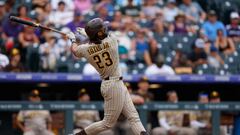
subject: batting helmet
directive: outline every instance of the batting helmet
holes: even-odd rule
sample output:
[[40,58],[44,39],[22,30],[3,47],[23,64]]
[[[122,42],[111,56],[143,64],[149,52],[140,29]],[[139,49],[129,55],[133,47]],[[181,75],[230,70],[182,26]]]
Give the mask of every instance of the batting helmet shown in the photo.
[[95,44],[100,44],[103,39],[106,38],[108,34],[107,30],[107,26],[106,22],[105,22],[100,18],[93,18],[95,19],[90,20],[85,27],[85,31],[89,38],[90,42],[97,43]]

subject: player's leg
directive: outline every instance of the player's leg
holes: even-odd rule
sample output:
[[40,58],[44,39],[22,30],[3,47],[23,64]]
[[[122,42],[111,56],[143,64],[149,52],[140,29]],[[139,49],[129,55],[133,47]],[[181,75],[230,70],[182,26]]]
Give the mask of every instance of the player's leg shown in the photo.
[[122,112],[127,118],[130,123],[131,128],[134,134],[137,135],[147,135],[146,131],[141,122],[137,111],[133,103],[129,93],[128,93],[127,89],[124,85],[123,83],[122,88],[125,93],[125,100]]
[[167,135],[168,134],[166,129],[165,129],[161,127],[157,127],[152,130],[152,135]]
[[26,131],[22,134],[25,135],[35,135],[35,132],[32,130],[28,130],[30,131]]
[[43,135],[54,135],[54,133],[53,132],[46,129],[47,130],[42,130],[40,134]]
[[[101,87],[102,93],[103,98],[104,96],[104,118],[102,121],[96,122],[85,128],[82,132],[82,134],[80,134],[81,132],[78,134],[76,135],[95,135],[112,127],[113,127],[117,120],[122,110],[124,103],[124,97],[125,97],[122,91],[121,92],[121,87],[119,84],[119,82],[113,81],[115,82],[109,81],[105,82],[103,82]],[[84,132],[86,133],[83,133]]]
[[179,127],[178,135],[196,135],[196,130],[192,129],[194,128],[185,127],[181,127],[180,129]]

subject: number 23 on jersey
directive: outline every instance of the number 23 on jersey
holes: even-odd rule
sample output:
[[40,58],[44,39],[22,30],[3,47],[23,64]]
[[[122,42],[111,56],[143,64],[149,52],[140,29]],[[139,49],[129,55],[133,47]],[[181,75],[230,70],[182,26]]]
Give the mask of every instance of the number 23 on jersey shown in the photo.
[[[105,67],[103,66],[110,66],[114,63],[113,62],[109,53],[110,52],[104,52],[99,54],[98,54],[94,56],[93,57],[94,60],[98,67],[99,68],[101,69]],[[106,62],[103,62],[103,58],[104,60]]]

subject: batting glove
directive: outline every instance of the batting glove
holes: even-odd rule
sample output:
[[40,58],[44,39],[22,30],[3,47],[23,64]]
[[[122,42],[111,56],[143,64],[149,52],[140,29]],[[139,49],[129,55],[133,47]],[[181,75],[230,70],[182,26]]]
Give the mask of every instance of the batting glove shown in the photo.
[[84,28],[78,27],[77,26],[76,30],[78,33],[84,36],[88,36],[87,35]]
[[76,43],[76,38],[74,33],[72,32],[71,32],[67,34],[68,40],[69,38],[72,43]]

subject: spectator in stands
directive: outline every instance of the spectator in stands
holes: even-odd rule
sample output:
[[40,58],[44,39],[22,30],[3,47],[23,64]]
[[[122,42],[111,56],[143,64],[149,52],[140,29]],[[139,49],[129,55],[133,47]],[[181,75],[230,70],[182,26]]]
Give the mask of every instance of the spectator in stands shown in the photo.
[[175,73],[173,69],[169,66],[165,64],[164,63],[164,57],[163,55],[159,55],[158,57],[157,55],[156,64],[151,64],[153,65],[148,66],[145,72],[145,75],[174,75]]
[[[140,12],[136,22],[137,22],[138,25],[142,28],[147,28],[148,32],[149,33],[151,33],[151,31],[149,31],[149,27],[150,29],[152,27],[152,23],[150,19],[147,19],[147,16],[143,13],[145,12]],[[147,34],[149,35],[151,34]]]
[[96,6],[96,10],[101,10],[97,8],[101,7],[100,8],[104,7],[108,10],[107,11],[111,17],[113,14],[115,9],[114,8],[113,2],[115,1],[112,0],[101,0]]
[[66,25],[68,23],[72,21],[73,19],[73,13],[72,11],[68,11],[66,8],[66,3],[62,1],[61,0],[58,4],[58,7],[56,11],[52,11],[50,14],[49,19],[50,23],[54,24],[55,26],[55,27],[59,28]]
[[29,26],[25,26],[22,32],[20,32],[18,36],[18,40],[20,44],[20,50],[22,55],[21,56],[21,62],[22,60],[23,64],[26,64],[26,60],[27,48],[35,46],[33,47],[37,47],[39,44],[39,40],[37,36],[34,32],[34,29],[33,28]]
[[192,74],[192,69],[191,65],[187,62],[188,60],[187,55],[185,54],[180,50],[176,50],[176,53],[174,57],[173,56],[173,60],[171,66],[173,67],[176,74]]
[[61,2],[65,3],[65,6],[66,10],[71,12],[72,11],[75,9],[74,1],[72,0],[51,0],[50,3],[51,1],[51,5],[53,9],[53,10],[57,10],[59,7],[59,3]]
[[216,40],[217,36],[217,31],[218,29],[222,29],[223,31],[223,35],[226,36],[226,32],[224,24],[220,21],[217,20],[217,15],[215,11],[214,10],[210,10],[208,13],[208,20],[203,23],[202,28],[202,29],[204,33],[208,39],[209,40],[213,43]]
[[84,18],[80,11],[76,11],[75,10],[74,15],[73,21],[69,22],[66,26],[73,32],[76,32],[76,28],[78,27],[82,27],[83,29],[84,25],[84,21],[83,23]]
[[133,93],[140,96],[144,98],[144,102],[152,101],[154,99],[154,95],[150,92],[149,91],[149,81],[147,77],[143,76],[143,78],[142,76],[138,82],[138,90],[135,92]]
[[41,1],[37,0],[32,0],[31,3],[32,1],[32,6],[35,7],[42,7],[46,6],[49,2],[49,0],[39,0]]
[[39,42],[39,40],[37,36],[34,32],[34,29],[32,27],[28,26],[24,27],[23,31],[19,33],[18,38],[18,40],[21,46],[21,48],[25,48],[32,45],[40,43]]
[[179,10],[177,6],[176,5],[176,0],[168,0],[167,3],[167,4],[163,9],[164,21],[169,22],[167,23],[171,23],[175,20],[175,16],[177,16],[179,12]]
[[194,29],[189,25],[187,24],[186,20],[186,16],[182,13],[180,12],[179,14],[175,16],[175,22],[174,20],[173,24],[170,25],[170,32],[173,32],[179,34],[187,34],[189,32],[195,33]]
[[185,14],[188,21],[194,23],[203,23],[204,19],[205,21],[206,15],[206,14],[199,4],[196,2],[192,2],[192,0],[182,0],[183,3],[179,6],[180,10],[182,10]]
[[[110,16],[110,12],[109,14],[107,7],[107,4],[106,4],[102,3],[104,4],[99,4],[95,10],[96,14],[96,17],[102,18],[103,20],[108,21],[112,21],[112,16]],[[111,12],[112,14],[113,16],[113,12]]]
[[[78,133],[81,130],[85,128],[91,124],[95,122],[100,120],[99,112],[94,110],[75,110],[74,113],[74,124],[75,128],[74,133]],[[87,103],[91,100],[89,95],[86,90],[87,89],[81,89],[79,92],[78,97],[78,101],[81,103]],[[112,130],[109,130],[99,133],[99,135],[113,135],[113,131]]]
[[134,0],[126,0],[128,1],[127,4],[128,5],[123,6],[121,9],[122,14],[125,15],[129,16],[136,17],[138,16],[140,11],[141,11],[141,9],[140,5],[136,5],[136,3],[134,6]]
[[212,67],[216,69],[219,69],[221,66],[222,64],[223,66],[224,62],[223,60],[218,53],[218,51],[216,47],[212,46],[210,50],[210,55],[209,53],[207,60],[208,58],[208,64]]
[[[195,129],[191,127],[191,124],[194,120],[194,115],[192,112],[186,111],[159,111],[158,114],[158,120],[161,127],[154,128],[152,132],[152,135],[196,135],[196,133]],[[167,99],[169,103],[177,103],[178,101],[178,97],[176,91],[169,91],[167,94]]]
[[5,67],[9,64],[9,60],[7,56],[1,52],[1,47],[0,50],[0,71],[3,71]]
[[11,39],[9,38],[17,39],[17,38],[19,34],[23,29],[24,28],[23,25],[20,24],[9,20],[10,19],[6,19],[5,22],[4,20],[2,25],[3,31],[3,35],[5,38],[6,39]]
[[14,48],[15,49],[12,49],[10,57],[10,61],[9,65],[6,66],[4,70],[4,71],[9,72],[24,72],[25,70],[23,66],[20,61],[21,61],[21,57],[20,53],[18,49]]
[[123,26],[123,19],[124,19],[121,12],[120,11],[116,11],[114,14],[114,17],[110,24],[110,28],[113,30],[118,30],[122,28]]
[[[52,124],[51,126],[52,119],[50,115],[50,112],[46,110],[23,110],[25,111],[20,111],[17,116],[17,124],[19,128],[23,131],[24,135],[34,135],[38,134],[43,135],[54,135],[52,131]],[[34,103],[42,101],[38,90],[35,89],[34,91],[33,89],[29,95],[29,101]]]
[[44,23],[45,25],[46,23],[46,25],[50,23],[50,18],[51,14],[53,14],[51,3],[47,3],[43,8],[43,13],[42,13],[44,17],[45,22]]
[[40,45],[39,49],[41,61],[41,69],[44,71],[49,72],[53,72],[55,70],[56,66],[57,59],[60,57],[60,49],[56,42],[56,36],[55,38],[54,33],[48,33],[46,36],[46,42],[41,45]]
[[92,2],[91,0],[74,0],[75,10],[77,10],[84,14],[88,14],[86,13],[92,10],[92,5],[93,7]]
[[212,91],[210,95],[210,103],[220,103],[221,101],[220,94],[216,91]]
[[[68,58],[69,57],[71,56],[70,47],[71,47],[71,43],[66,36],[62,36],[57,40],[57,44],[60,50],[60,56],[64,56]],[[60,30],[64,33],[69,33],[71,30],[69,28],[65,27],[64,27]]]
[[198,39],[195,41],[195,45],[192,52],[188,55],[188,60],[189,58],[188,62],[193,68],[198,67],[196,66],[201,65],[207,63],[207,55],[204,51],[203,49],[205,44],[205,43],[202,39]]
[[161,12],[161,10],[157,5],[156,0],[144,0],[144,4],[143,5],[142,10],[147,17],[149,19],[150,19],[154,18],[157,14],[157,13]]
[[132,40],[132,42],[131,55],[135,55],[136,61],[141,62],[143,62],[147,64],[148,65],[150,65],[152,63],[149,51],[149,49],[151,45],[150,44],[150,40],[149,42],[146,38],[146,31],[142,30],[144,29],[139,29],[137,32],[136,38]]
[[235,47],[234,43],[231,38],[226,37],[224,34],[222,29],[218,29],[217,32],[217,37],[215,42],[215,46],[219,51],[221,53],[225,55],[226,56],[231,54],[235,51]]
[[[4,1],[0,1],[0,27],[1,25],[2,27],[2,23],[4,19],[6,13],[5,10],[5,6],[4,8],[5,2]],[[0,28],[1,30],[1,27]]]
[[[130,2],[127,0],[116,0],[116,4],[121,7],[125,6]],[[137,5],[138,6],[142,5],[143,1],[144,0],[132,0],[133,2],[132,1],[133,5]]]
[[129,26],[127,26],[131,23],[127,21],[129,20],[125,21],[127,22],[123,22],[122,26],[120,27],[119,31],[117,31],[115,32],[115,36],[117,37],[119,44],[119,46],[121,46],[126,49],[127,52],[129,53],[131,49],[131,42],[132,44],[130,37],[128,35]]
[[211,42],[210,42],[204,33],[203,30],[199,30],[198,33],[198,39],[202,39],[205,43],[205,44],[204,48],[203,48],[207,55],[208,54],[209,55],[210,54],[210,50],[211,46],[213,46]]
[[240,24],[239,26],[240,19],[239,14],[236,12],[232,12],[230,15],[230,19],[231,23],[226,26],[228,37],[231,37],[235,43],[240,43]]
[[14,0],[5,0],[5,5],[4,5],[5,7],[5,11],[8,13],[12,12],[12,8],[13,10],[15,3],[16,5],[16,1]]
[[28,10],[27,6],[23,5],[20,5],[17,10],[18,16],[19,17],[23,19],[30,19],[28,16]]
[[[155,19],[153,23],[154,24],[153,29],[153,30],[155,37],[160,38],[162,37],[160,36],[162,36],[169,31],[168,30],[168,29],[164,24],[163,20],[159,19]],[[158,40],[157,38],[156,40]]]

